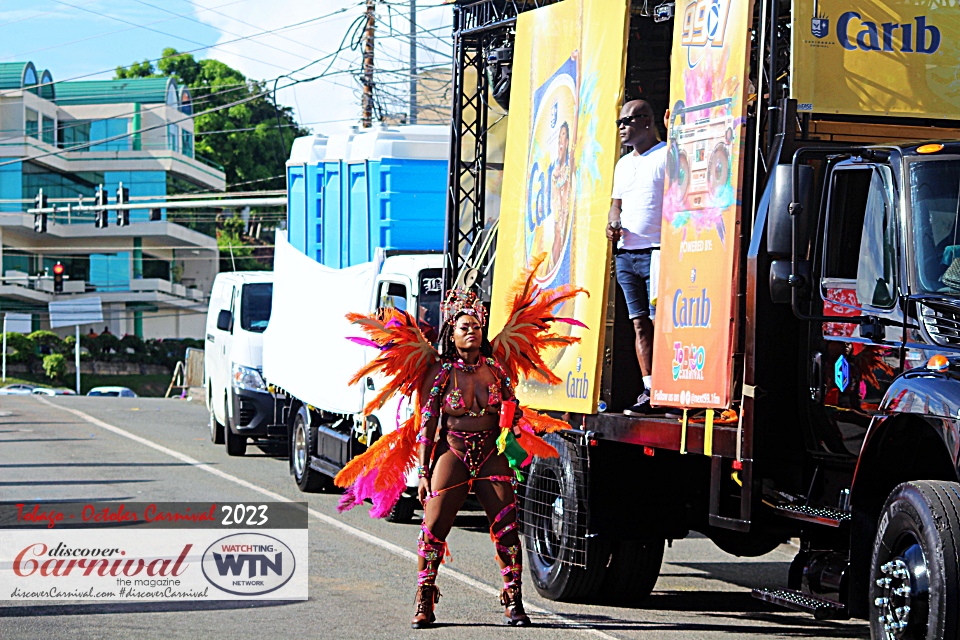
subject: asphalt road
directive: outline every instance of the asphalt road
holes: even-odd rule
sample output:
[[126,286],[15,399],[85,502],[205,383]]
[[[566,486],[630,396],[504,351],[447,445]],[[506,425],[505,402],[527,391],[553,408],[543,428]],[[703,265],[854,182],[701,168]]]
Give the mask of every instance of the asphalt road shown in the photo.
[[206,408],[201,404],[161,399],[0,397],[0,500],[251,501],[278,498],[307,502],[311,509],[309,535],[309,600],[296,602],[107,603],[0,602],[0,636],[3,640],[45,638],[232,638],[339,638],[456,637],[460,640],[509,637],[536,638],[710,639],[715,638],[867,638],[870,632],[863,621],[820,622],[807,615],[775,609],[750,597],[751,586],[785,586],[787,568],[796,550],[788,544],[761,558],[744,559],[724,554],[703,537],[676,541],[667,552],[656,590],[641,609],[553,602],[539,597],[528,578],[524,595],[536,627],[524,629],[505,628],[495,594],[499,580],[485,519],[480,512],[464,512],[449,539],[454,561],[442,568],[438,580],[443,596],[437,611],[440,626],[432,631],[409,630],[416,577],[413,555],[418,527],[370,519],[363,508],[338,516],[335,494],[301,494],[288,474],[286,460],[251,445],[245,458],[232,458],[208,441]]

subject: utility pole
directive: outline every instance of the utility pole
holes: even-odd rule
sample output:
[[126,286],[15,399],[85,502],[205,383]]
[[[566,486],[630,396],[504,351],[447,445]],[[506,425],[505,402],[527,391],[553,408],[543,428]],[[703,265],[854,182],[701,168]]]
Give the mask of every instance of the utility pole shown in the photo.
[[410,40],[409,49],[410,71],[409,96],[409,124],[417,124],[418,114],[417,91],[417,34],[416,11],[416,0],[410,0]]
[[374,75],[374,46],[375,24],[375,0],[366,0],[366,26],[364,36],[363,63],[363,78],[362,127],[367,128],[372,127],[373,107]]

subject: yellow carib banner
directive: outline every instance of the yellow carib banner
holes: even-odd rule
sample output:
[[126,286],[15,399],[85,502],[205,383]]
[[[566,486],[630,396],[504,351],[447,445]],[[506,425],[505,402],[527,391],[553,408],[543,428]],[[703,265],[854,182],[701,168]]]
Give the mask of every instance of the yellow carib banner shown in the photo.
[[742,174],[741,154],[745,129],[745,99],[748,89],[747,72],[751,0],[678,0],[676,7],[676,23],[672,53],[671,106],[661,240],[661,262],[653,357],[652,405],[715,408],[729,406],[732,382],[732,362]]
[[542,288],[571,283],[589,290],[590,296],[581,296],[558,309],[556,314],[582,321],[588,329],[557,323],[554,330],[581,336],[581,343],[549,353],[546,362],[563,383],[556,387],[520,380],[517,393],[524,403],[540,409],[595,413],[599,395],[600,356],[609,272],[610,244],[604,235],[614,170],[620,146],[615,122],[622,104],[628,0],[566,0],[518,16],[496,260],[493,286],[490,335],[494,335],[505,322],[506,291],[533,257],[544,253],[548,256],[536,278]]
[[793,0],[791,96],[798,100],[798,110],[825,114],[888,115],[954,119],[960,117],[960,20],[956,3],[941,4],[911,0]]

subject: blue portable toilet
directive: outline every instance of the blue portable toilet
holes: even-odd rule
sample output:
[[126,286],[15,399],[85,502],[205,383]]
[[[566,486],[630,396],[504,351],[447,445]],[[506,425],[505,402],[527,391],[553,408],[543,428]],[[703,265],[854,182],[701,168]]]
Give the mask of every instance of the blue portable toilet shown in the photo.
[[315,135],[296,139],[287,166],[288,188],[288,236],[291,244],[320,263],[337,269],[372,260],[374,249],[417,251],[424,250],[442,250],[446,201],[445,195],[449,146],[449,128],[441,125],[412,125],[358,129],[328,137]]

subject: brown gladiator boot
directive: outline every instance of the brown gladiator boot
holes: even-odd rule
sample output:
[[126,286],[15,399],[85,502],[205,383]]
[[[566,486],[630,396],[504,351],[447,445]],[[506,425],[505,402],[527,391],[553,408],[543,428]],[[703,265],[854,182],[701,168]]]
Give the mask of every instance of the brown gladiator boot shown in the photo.
[[507,624],[513,626],[527,626],[531,625],[531,621],[525,612],[522,601],[521,588],[519,584],[513,586],[505,587],[501,593],[500,602],[505,608],[504,614],[507,619]]
[[415,603],[416,605],[415,615],[411,624],[411,628],[416,629],[428,628],[435,622],[436,618],[434,614],[434,606],[439,601],[440,595],[439,589],[434,584],[425,584],[418,587]]

